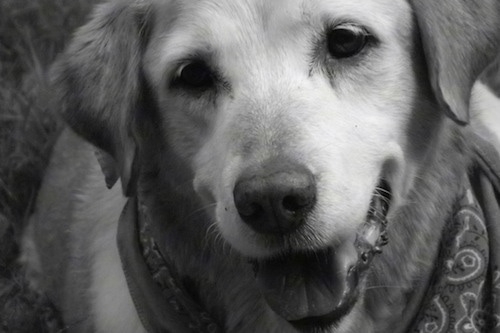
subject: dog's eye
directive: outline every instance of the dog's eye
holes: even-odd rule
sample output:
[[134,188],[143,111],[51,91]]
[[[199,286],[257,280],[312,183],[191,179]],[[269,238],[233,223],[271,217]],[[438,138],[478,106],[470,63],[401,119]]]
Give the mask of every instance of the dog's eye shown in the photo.
[[177,80],[184,85],[193,88],[206,88],[210,87],[213,83],[213,75],[208,65],[201,61],[196,61],[187,64],[179,68],[177,76]]
[[366,45],[368,37],[368,33],[361,27],[354,25],[341,25],[332,29],[327,36],[327,44],[329,53],[335,58],[344,58],[351,57],[359,53]]

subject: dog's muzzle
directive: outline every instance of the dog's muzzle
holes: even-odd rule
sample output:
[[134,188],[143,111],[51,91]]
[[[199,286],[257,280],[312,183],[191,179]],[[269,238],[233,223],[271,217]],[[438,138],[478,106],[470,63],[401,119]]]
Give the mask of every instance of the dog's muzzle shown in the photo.
[[306,329],[314,327],[328,327],[350,312],[358,297],[359,291],[358,285],[376,253],[381,252],[381,247],[387,243],[386,226],[386,216],[389,208],[390,196],[389,186],[383,180],[374,193],[366,220],[351,239],[345,241],[339,246],[327,248],[317,252],[301,253],[291,253],[278,258],[253,262],[256,279],[267,302],[273,311],[300,329]]

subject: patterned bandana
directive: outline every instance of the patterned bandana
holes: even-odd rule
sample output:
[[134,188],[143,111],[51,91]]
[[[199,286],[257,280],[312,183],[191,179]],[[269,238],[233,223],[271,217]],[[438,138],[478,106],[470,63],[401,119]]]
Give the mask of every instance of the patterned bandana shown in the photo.
[[455,332],[459,333],[490,332],[494,329],[499,327],[500,322],[498,314],[494,309],[497,305],[497,297],[500,292],[500,275],[499,264],[496,260],[498,253],[491,253],[489,237],[496,238],[500,237],[498,225],[487,225],[483,213],[471,188],[467,188],[458,209],[445,229],[441,251],[433,280],[414,327],[410,332],[431,333]]
[[475,137],[473,143],[476,154],[476,165],[469,174],[469,181],[464,185],[463,196],[457,204],[455,212],[446,225],[434,275],[412,329],[407,332],[430,333],[500,333],[500,198],[499,186],[500,165],[497,152],[482,139]]

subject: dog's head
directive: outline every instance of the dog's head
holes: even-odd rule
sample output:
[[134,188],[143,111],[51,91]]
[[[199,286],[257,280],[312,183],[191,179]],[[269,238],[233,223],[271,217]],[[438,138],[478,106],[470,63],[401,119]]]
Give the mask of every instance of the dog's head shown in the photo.
[[[496,52],[500,38],[496,20],[500,8],[496,1],[390,1],[294,0],[284,1],[232,0],[158,1],[127,1],[99,7],[93,19],[81,30],[55,68],[55,77],[64,105],[64,117],[73,129],[110,155],[126,194],[132,194],[141,166],[141,152],[158,142],[158,147],[168,147],[170,158],[180,162],[192,177],[194,189],[204,201],[221,234],[239,253],[258,262],[257,279],[270,306],[286,320],[308,325],[327,324],[349,312],[355,300],[356,281],[346,282],[349,270],[357,265],[359,253],[353,243],[374,209],[385,216],[400,207],[430,155],[448,116],[460,124],[467,123],[470,91],[474,81]],[[391,210],[377,204],[377,199],[391,204]],[[109,180],[115,178],[113,168],[107,170]]]

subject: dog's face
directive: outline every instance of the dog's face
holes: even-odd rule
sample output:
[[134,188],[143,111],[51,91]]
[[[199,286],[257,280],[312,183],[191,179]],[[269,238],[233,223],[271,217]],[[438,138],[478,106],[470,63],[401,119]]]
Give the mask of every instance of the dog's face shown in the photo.
[[[351,235],[365,219],[375,189],[381,179],[387,180],[396,198],[403,196],[425,151],[413,149],[407,129],[416,116],[423,120],[420,140],[430,140],[440,117],[439,112],[424,106],[425,99],[418,85],[425,78],[421,52],[414,44],[416,39],[411,9],[405,1],[346,2],[342,1],[242,1],[235,5],[228,1],[198,1],[181,6],[179,16],[168,31],[156,40],[146,56],[149,74],[158,92],[161,112],[168,130],[165,138],[188,163],[193,172],[196,191],[210,203],[216,203],[214,215],[222,234],[238,250],[249,257],[267,257],[286,250],[313,250],[334,244]],[[252,221],[252,204],[262,211],[261,221]],[[288,210],[302,216],[301,221],[286,217]],[[298,183],[289,187],[280,183],[280,177]],[[289,207],[276,207],[285,204],[288,196]]]
[[[127,6],[112,10],[90,23],[68,52],[70,56],[60,65],[59,80],[77,93],[65,91],[65,99],[94,100],[79,119],[80,104],[74,103],[76,110],[66,110],[66,118],[76,130],[113,155],[118,164],[125,189],[134,171],[134,138],[141,134],[128,128],[141,81],[147,81],[157,112],[157,125],[163,129],[161,139],[192,176],[193,186],[223,237],[235,250],[256,263],[256,277],[271,308],[281,316],[301,327],[328,325],[349,312],[356,302],[361,272],[355,274],[360,254],[354,244],[370,217],[376,213],[384,218],[401,207],[436,139],[445,118],[435,102],[443,102],[452,109],[447,111],[460,121],[461,114],[447,100],[456,90],[443,84],[439,73],[431,72],[431,81],[436,75],[439,89],[432,92],[413,7],[408,1],[279,0],[275,1],[247,0],[239,1],[223,0],[133,2],[132,7],[147,7],[147,15],[129,14]],[[130,28],[129,21],[144,23],[148,28]],[[431,65],[447,69],[441,60],[431,59]],[[98,66],[86,60],[89,55],[103,63]],[[373,247],[379,235],[369,235]],[[142,80],[132,79],[139,72]],[[430,6],[415,0],[420,7]],[[100,133],[108,127],[112,133]],[[376,201],[384,201],[382,210]]]
[[[346,243],[353,244],[359,230],[366,222],[375,193],[390,191],[394,199],[400,201],[409,189],[427,149],[417,149],[416,145],[429,146],[441,121],[441,112],[425,104],[431,96],[426,80],[422,52],[417,43],[415,26],[411,8],[406,1],[238,1],[198,1],[178,6],[176,19],[158,31],[145,55],[147,75],[159,97],[159,110],[166,128],[165,139],[192,170],[195,190],[203,198],[223,238],[245,256],[260,262],[283,256],[292,258],[286,266],[299,271],[303,266],[296,257],[306,253],[336,252],[332,265],[353,266],[357,253],[339,249]],[[337,306],[318,299],[312,306],[289,310],[281,304],[273,308],[289,320],[328,314]],[[315,293],[329,293],[323,285],[308,281],[303,288],[313,288]],[[285,296],[281,303],[293,304],[304,302]],[[409,128],[416,119],[421,127],[409,133]]]

